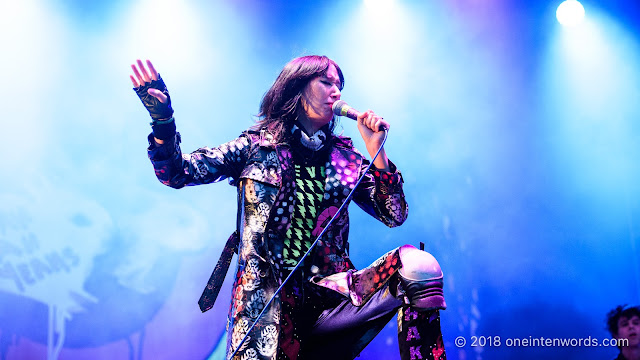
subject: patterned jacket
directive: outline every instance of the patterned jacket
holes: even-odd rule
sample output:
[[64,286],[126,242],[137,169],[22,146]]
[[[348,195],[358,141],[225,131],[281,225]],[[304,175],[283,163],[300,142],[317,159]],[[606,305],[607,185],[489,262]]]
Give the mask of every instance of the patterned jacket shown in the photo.
[[[238,222],[236,231],[240,236],[237,267],[228,325],[228,351],[233,351],[283,280],[282,257],[284,239],[294,210],[293,201],[296,197],[295,176],[290,146],[283,144],[275,144],[271,135],[266,132],[245,131],[236,139],[215,148],[201,148],[189,154],[183,154],[180,149],[180,135],[158,147],[151,138],[148,154],[159,180],[164,184],[174,188],[215,182],[227,178],[238,190]],[[348,256],[348,212],[346,208],[323,236],[310,256],[315,282],[349,296],[356,306],[363,303],[400,267],[397,248],[379,260],[376,267],[356,272]],[[318,215],[312,235],[313,240],[321,232],[324,226],[336,212],[369,163],[353,146],[349,138],[334,135],[331,140],[330,160],[325,165],[326,180],[323,198],[318,209]],[[390,227],[401,225],[408,215],[408,207],[404,198],[401,175],[391,163],[391,173],[379,172],[372,167],[354,193],[353,200],[364,210]],[[276,299],[249,336],[238,353],[238,359],[275,359],[281,330],[281,302]],[[339,283],[331,281],[330,275],[346,271],[347,281],[343,275]]]

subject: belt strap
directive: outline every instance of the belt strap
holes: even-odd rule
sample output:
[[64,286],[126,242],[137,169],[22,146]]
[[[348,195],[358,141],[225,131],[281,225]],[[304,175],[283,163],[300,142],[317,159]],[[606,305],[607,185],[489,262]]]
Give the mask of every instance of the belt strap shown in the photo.
[[227,241],[218,261],[198,302],[200,309],[203,313],[207,311],[213,307],[219,292],[221,288],[227,273],[234,253],[237,253],[239,242],[239,237],[237,232],[234,232]]

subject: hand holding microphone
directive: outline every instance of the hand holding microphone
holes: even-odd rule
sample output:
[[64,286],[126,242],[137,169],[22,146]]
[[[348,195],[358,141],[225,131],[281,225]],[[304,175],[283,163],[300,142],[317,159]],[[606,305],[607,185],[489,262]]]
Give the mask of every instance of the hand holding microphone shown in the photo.
[[362,123],[367,127],[373,131],[378,132],[389,129],[389,124],[380,117],[376,115],[373,111],[369,110],[365,113],[361,113],[347,104],[344,100],[339,100],[334,102],[332,106],[333,113],[338,116],[344,116],[354,120],[358,121],[359,125],[361,123],[360,118],[362,118]]
[[[386,134],[391,126],[379,116],[370,110],[361,113],[351,107],[343,100],[338,100],[333,103],[332,108],[334,114],[338,116],[345,116],[358,122],[358,128],[365,143],[367,150],[373,159],[375,159],[374,164],[378,170],[389,171],[389,163],[384,149],[380,149],[383,145],[385,138],[385,132]],[[380,154],[376,157],[379,149],[381,150]]]

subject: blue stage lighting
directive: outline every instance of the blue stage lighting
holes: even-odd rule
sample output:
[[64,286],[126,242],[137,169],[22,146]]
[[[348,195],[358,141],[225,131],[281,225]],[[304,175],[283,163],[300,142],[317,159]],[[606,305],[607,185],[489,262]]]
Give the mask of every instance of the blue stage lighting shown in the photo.
[[562,25],[567,26],[573,26],[577,25],[583,21],[585,14],[584,8],[580,2],[576,0],[566,0],[559,5],[556,12],[556,16],[558,20]]
[[392,3],[394,1],[390,0],[364,0],[364,3],[367,7],[380,10],[383,11],[387,9]]

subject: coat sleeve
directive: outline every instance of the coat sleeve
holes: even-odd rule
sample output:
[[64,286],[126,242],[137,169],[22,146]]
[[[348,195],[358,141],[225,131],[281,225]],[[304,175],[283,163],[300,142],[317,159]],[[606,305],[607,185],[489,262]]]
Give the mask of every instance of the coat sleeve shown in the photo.
[[[371,167],[364,177],[362,181],[358,186],[354,194],[353,199],[359,207],[388,226],[393,227],[401,225],[406,219],[408,215],[408,206],[406,202],[403,190],[403,181],[401,173],[397,170],[396,166],[390,161],[391,172],[381,171]],[[369,160],[363,160],[360,173],[364,171],[369,164]]]
[[149,142],[148,155],[159,181],[166,185],[177,189],[186,186],[205,184],[215,182],[229,178],[231,183],[238,178],[242,169],[246,163],[250,149],[250,139],[248,134],[244,133],[236,139],[214,148],[203,147],[189,154],[183,154],[180,148],[181,137],[178,132],[173,139],[167,140],[161,145],[157,145],[153,138],[153,134],[149,134]]

